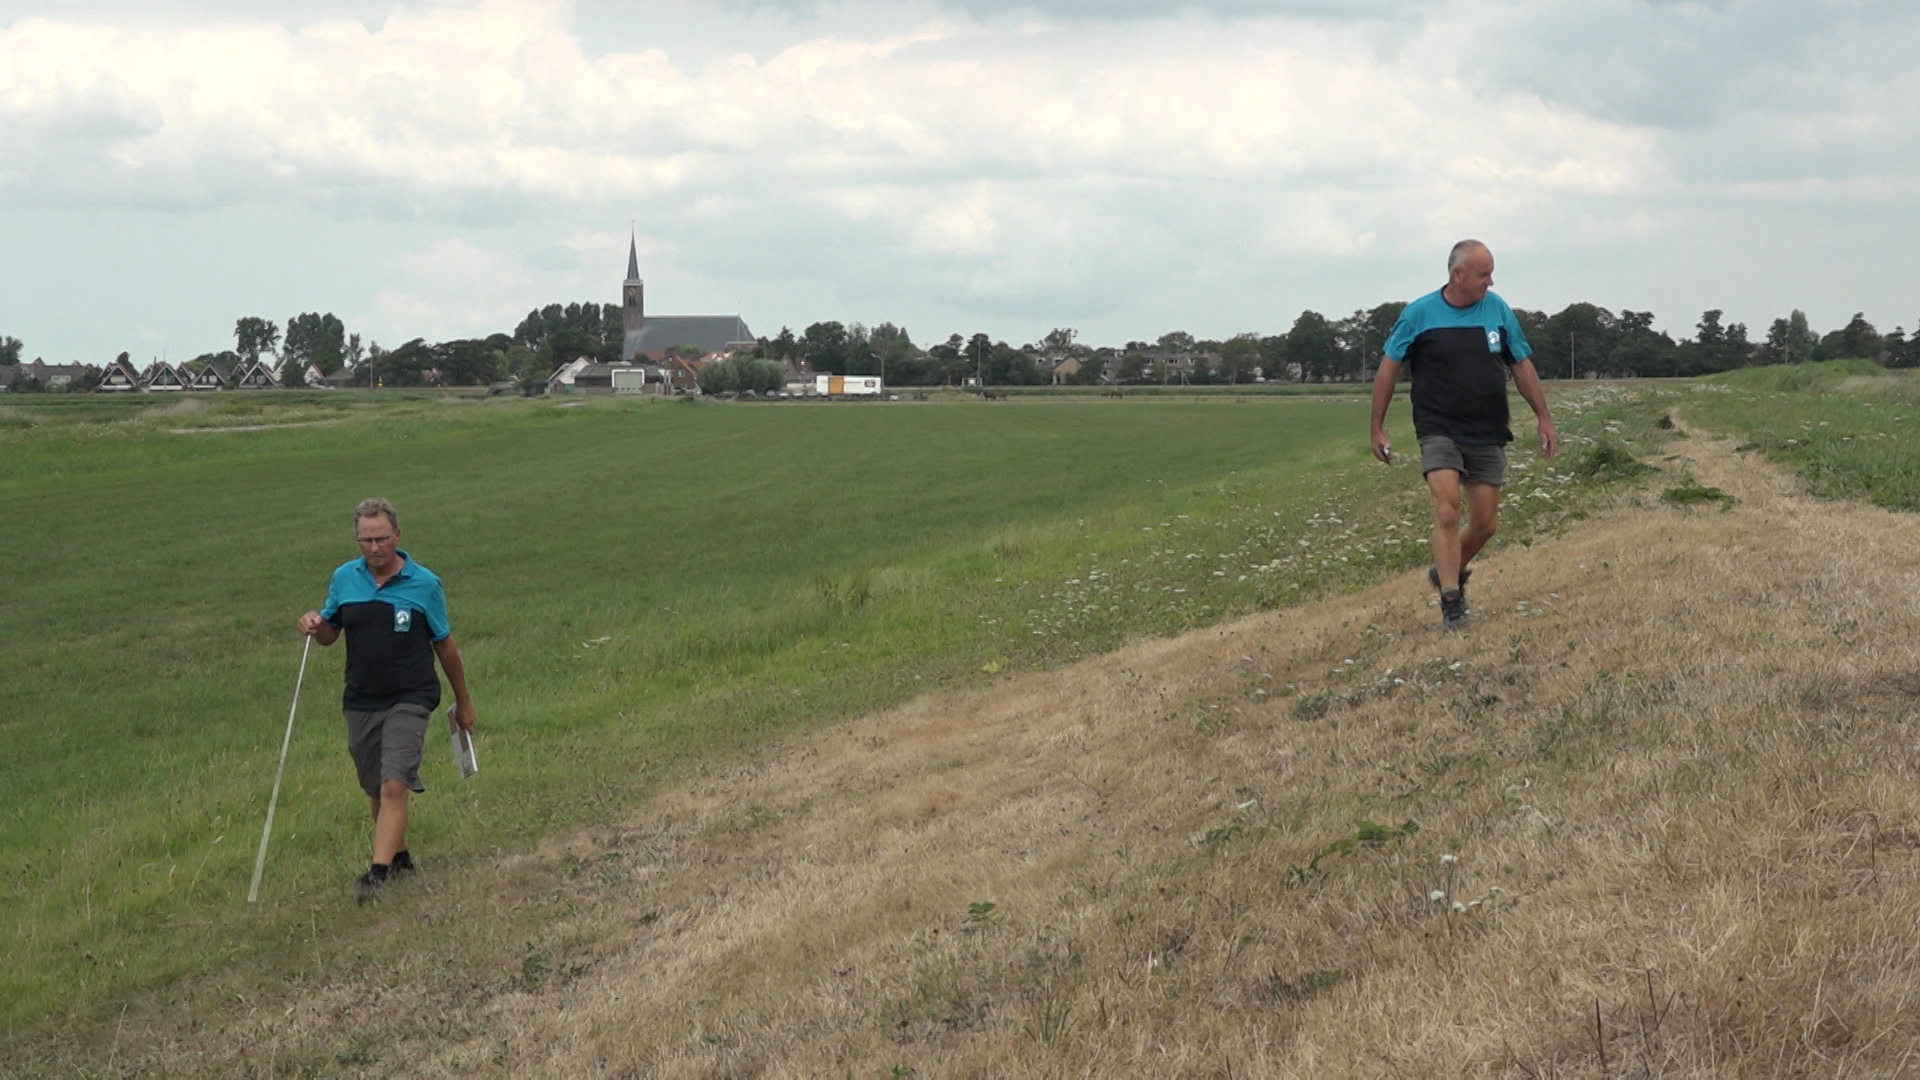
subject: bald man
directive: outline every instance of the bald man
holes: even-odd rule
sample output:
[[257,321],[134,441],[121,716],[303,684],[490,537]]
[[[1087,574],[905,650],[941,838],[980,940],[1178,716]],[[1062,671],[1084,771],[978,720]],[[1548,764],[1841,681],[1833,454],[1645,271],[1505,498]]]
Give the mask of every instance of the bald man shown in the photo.
[[[1439,591],[1443,628],[1451,632],[1467,626],[1469,614],[1464,587],[1470,575],[1468,565],[1495,533],[1500,495],[1506,472],[1506,446],[1510,441],[1507,376],[1535,414],[1541,451],[1550,460],[1557,451],[1557,435],[1526,340],[1510,306],[1492,291],[1495,258],[1485,244],[1472,239],[1459,241],[1449,252],[1447,285],[1408,304],[1389,336],[1372,390],[1371,447],[1376,459],[1390,464],[1394,456],[1383,426],[1403,364],[1409,368],[1414,425],[1434,512],[1429,583]],[[1464,526],[1460,511],[1463,493],[1468,509]]]

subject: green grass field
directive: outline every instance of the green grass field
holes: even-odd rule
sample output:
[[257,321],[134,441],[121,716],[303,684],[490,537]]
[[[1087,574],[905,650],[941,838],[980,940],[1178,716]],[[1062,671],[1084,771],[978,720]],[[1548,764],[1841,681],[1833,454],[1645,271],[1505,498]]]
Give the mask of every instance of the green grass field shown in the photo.
[[[452,618],[476,694],[484,774],[464,786],[454,778],[443,735],[431,739],[411,847],[439,868],[492,857],[627,805],[686,761],[937,689],[1072,660],[1139,635],[1170,632],[1348,587],[1424,563],[1427,517],[1415,466],[1379,467],[1365,457],[1365,401],[1352,395],[1115,402],[1082,399],[950,404],[714,404],[606,399],[565,403],[431,395],[282,394],[182,402],[48,398],[0,407],[0,515],[14,531],[16,558],[0,587],[1,897],[0,1022],[16,1032],[69,1008],[103,1014],[126,995],[221,965],[286,963],[285,946],[349,919],[348,884],[365,860],[365,809],[340,743],[340,649],[314,650],[259,907],[244,899],[301,650],[292,619],[321,602],[329,570],[354,554],[348,512],[359,498],[381,493],[401,507],[404,547],[448,581]],[[1586,486],[1567,462],[1595,440],[1654,438],[1650,422],[1603,389],[1556,395],[1570,454],[1554,467],[1518,451],[1502,539],[1524,539],[1576,517]],[[1404,395],[1395,409],[1398,445],[1411,449]]]

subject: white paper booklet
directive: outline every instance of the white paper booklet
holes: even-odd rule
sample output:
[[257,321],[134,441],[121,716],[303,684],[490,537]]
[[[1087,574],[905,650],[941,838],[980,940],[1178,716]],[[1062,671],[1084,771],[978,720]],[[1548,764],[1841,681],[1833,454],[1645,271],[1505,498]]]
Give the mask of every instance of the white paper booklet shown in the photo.
[[455,763],[460,776],[463,780],[471,777],[479,771],[476,750],[470,733],[457,729],[452,734],[452,746]]

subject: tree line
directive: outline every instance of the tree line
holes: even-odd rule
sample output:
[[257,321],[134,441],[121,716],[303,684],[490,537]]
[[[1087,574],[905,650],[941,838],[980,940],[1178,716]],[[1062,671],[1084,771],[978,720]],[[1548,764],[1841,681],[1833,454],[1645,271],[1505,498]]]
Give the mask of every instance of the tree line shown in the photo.
[[[1305,309],[1282,334],[1241,333],[1225,339],[1202,339],[1181,330],[1111,348],[1085,345],[1072,328],[1056,328],[1037,341],[1016,346],[985,333],[954,334],[923,349],[901,325],[823,321],[761,339],[744,359],[702,380],[704,390],[768,389],[783,364],[802,361],[821,374],[881,376],[889,385],[1036,385],[1053,381],[1056,368],[1069,383],[1244,383],[1255,379],[1325,382],[1369,379],[1404,303],[1390,302],[1335,318]],[[353,386],[483,385],[510,378],[531,392],[563,364],[581,356],[606,363],[620,360],[624,339],[620,305],[576,302],[534,308],[510,332],[432,343],[418,337],[389,350],[352,332],[332,313],[300,313],[280,324],[255,315],[236,320],[231,349],[199,355],[182,365],[195,374],[213,363],[227,369],[268,359],[283,386],[304,387],[309,366],[326,378],[349,372]],[[1653,328],[1654,313],[1576,302],[1555,313],[1515,309],[1542,378],[1693,377],[1748,366],[1865,356],[1891,367],[1920,367],[1920,330],[1911,339],[1900,326],[1883,335],[1859,312],[1840,328],[1818,334],[1799,309],[1773,320],[1757,341],[1742,322],[1726,323],[1721,309],[1703,311],[1691,337],[1679,340]],[[0,368],[20,364],[25,345],[17,338],[0,334]]]

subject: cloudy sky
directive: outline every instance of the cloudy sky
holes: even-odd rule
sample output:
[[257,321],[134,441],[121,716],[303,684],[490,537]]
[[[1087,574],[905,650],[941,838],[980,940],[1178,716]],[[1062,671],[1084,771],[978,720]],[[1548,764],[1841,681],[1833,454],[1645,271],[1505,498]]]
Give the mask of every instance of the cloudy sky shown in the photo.
[[922,343],[980,330],[1018,344],[1065,325],[1090,342],[1286,329],[1304,307],[1335,316],[1437,287],[1450,242],[1476,235],[1496,250],[1499,291],[1517,306],[1555,310],[1574,300],[1648,311],[1679,338],[1711,307],[1755,330],[1798,306],[1824,331],[1862,309],[1883,331],[1920,320],[1920,4],[1905,0],[702,0],[0,0],[0,329],[50,361],[189,356],[230,346],[235,318],[330,311],[382,345],[508,331],[528,309],[557,300],[617,301],[631,225],[637,232],[650,312],[742,315],[761,335],[822,320],[901,323]]

